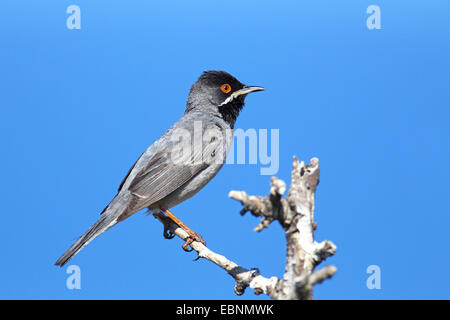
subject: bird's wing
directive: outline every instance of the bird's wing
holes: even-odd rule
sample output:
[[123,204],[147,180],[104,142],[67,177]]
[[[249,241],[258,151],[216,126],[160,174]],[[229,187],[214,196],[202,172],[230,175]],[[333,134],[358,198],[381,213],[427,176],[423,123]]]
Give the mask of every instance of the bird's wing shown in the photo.
[[139,210],[154,204],[168,195],[190,180],[208,166],[208,155],[215,152],[218,142],[213,141],[205,144],[202,148],[192,148],[188,157],[175,161],[171,154],[174,150],[174,144],[170,144],[156,151],[135,176],[128,187],[128,189],[136,198],[135,208]]
[[144,155],[145,151],[144,151],[135,162],[129,170],[126,175],[121,182],[118,188],[118,192],[120,192],[123,186],[133,170],[143,155]]

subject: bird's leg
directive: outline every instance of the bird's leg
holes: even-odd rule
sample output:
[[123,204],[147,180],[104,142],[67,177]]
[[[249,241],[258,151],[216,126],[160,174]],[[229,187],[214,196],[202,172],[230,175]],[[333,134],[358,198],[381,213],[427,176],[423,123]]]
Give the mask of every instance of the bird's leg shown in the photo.
[[170,228],[171,220],[171,219],[165,216],[163,216],[163,220],[162,220],[164,227],[163,234],[164,238],[168,239],[172,239],[176,236],[175,235],[171,230]]
[[171,228],[172,220],[165,215],[161,212],[153,212],[153,216],[159,220],[163,225],[164,227],[163,234],[164,238],[169,239],[171,239],[175,237],[175,235],[171,230]]
[[190,250],[189,247],[193,241],[197,241],[203,244],[203,245],[207,245],[203,239],[200,234],[198,234],[192,230],[188,227],[172,213],[167,209],[161,209],[161,211],[165,213],[171,220],[181,228],[186,231],[189,236],[185,241],[185,242],[182,246],[183,250],[187,251],[188,252],[192,251],[192,247]]

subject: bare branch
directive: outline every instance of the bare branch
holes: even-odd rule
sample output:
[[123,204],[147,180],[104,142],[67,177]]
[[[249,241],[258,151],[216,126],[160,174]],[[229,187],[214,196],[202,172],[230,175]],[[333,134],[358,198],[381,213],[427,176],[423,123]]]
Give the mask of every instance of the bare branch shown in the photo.
[[[191,247],[199,254],[196,259],[203,258],[212,262],[223,269],[235,279],[236,285],[234,290],[236,294],[242,295],[247,287],[252,288],[256,294],[264,293],[275,299],[313,299],[313,286],[333,276],[338,270],[333,266],[327,266],[317,271],[314,269],[323,261],[336,253],[336,246],[330,241],[326,240],[319,243],[314,240],[314,231],[318,225],[314,222],[315,194],[319,181],[320,169],[318,158],[314,158],[306,165],[294,156],[291,177],[291,184],[287,196],[283,198],[286,188],[285,182],[273,176],[270,181],[270,190],[268,196],[252,196],[243,191],[230,191],[229,197],[240,202],[244,208],[240,211],[242,215],[249,211],[253,216],[261,218],[261,222],[255,227],[255,231],[260,231],[268,227],[276,219],[284,229],[287,244],[285,273],[282,279],[275,277],[267,278],[262,276],[257,268],[247,269],[221,255],[214,252],[199,242],[192,242]],[[167,221],[168,218],[161,213],[152,213],[155,217],[168,226],[171,232],[184,240],[188,239],[188,234],[172,222]]]
[[[235,279],[236,285],[234,290],[237,295],[242,295],[247,287],[251,287],[254,291],[256,295],[261,293],[268,294],[273,290],[278,280],[275,276],[269,279],[261,276],[258,269],[247,269],[240,266],[223,256],[214,252],[201,243],[196,241],[191,243],[192,250],[193,249],[198,253],[196,260],[203,258],[215,264],[223,269]],[[153,213],[153,216],[163,223],[167,224],[171,232],[180,238],[185,241],[188,237],[188,235],[186,231],[179,227],[163,214],[158,212],[159,213]]]

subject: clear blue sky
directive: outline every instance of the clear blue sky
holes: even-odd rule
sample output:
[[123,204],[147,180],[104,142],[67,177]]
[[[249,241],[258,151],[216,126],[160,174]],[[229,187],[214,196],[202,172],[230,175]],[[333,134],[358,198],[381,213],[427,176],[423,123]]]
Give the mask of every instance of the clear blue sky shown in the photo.
[[[308,161],[313,156],[320,158],[322,173],[317,195],[317,240],[331,239],[338,247],[337,255],[325,262],[338,266],[337,276],[316,288],[317,299],[340,299],[449,298],[450,228],[450,133],[449,122],[450,30],[447,1],[117,1],[6,1],[0,3],[0,105],[2,114],[0,124],[2,221],[0,225],[0,298],[115,299],[234,299],[232,278],[207,261],[192,262],[196,255],[182,252],[180,239],[163,240],[161,224],[140,212],[93,241],[71,263],[81,267],[81,290],[66,289],[66,270],[52,266],[61,253],[98,218],[98,214],[114,195],[119,183],[138,156],[174,122],[181,117],[190,86],[205,69],[225,69],[246,83],[265,86],[267,91],[249,96],[235,127],[280,130],[280,169],[277,176],[289,182],[292,155]],[[246,267],[258,267],[265,276],[282,276],[284,269],[284,235],[277,224],[259,234],[252,231],[258,220],[250,216],[240,217],[240,204],[227,197],[229,190],[245,190],[252,194],[267,194],[270,177],[260,175],[260,165],[227,165],[201,193],[172,210],[188,225],[203,235],[210,247]],[[66,8],[73,3],[81,7],[81,30],[66,29]],[[381,30],[368,30],[366,8],[373,3],[381,7]],[[381,269],[381,290],[370,290],[366,288],[367,266],[378,265]],[[243,298],[265,299],[248,290]]]

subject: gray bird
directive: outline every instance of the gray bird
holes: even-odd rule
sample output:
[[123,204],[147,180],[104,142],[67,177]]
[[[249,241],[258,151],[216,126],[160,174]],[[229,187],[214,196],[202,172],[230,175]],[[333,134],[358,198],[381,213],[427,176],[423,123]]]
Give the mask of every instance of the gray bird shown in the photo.
[[[193,196],[209,182],[218,172],[222,167],[233,139],[233,130],[236,119],[243,107],[245,98],[249,93],[265,89],[257,86],[246,86],[228,73],[221,71],[205,71],[191,88],[187,101],[184,116],[140,156],[121,183],[116,196],[102,212],[99,220],[85,233],[56,261],[55,265],[62,266],[66,263],[92,240],[119,222],[124,220],[142,209],[147,208],[153,212],[164,212],[167,216],[188,233],[189,237],[183,245],[183,249],[190,252],[189,245],[194,241],[204,242],[200,235],[194,232],[168,210],[174,206]],[[171,238],[175,235],[169,233],[165,224],[164,233],[165,238]]]

